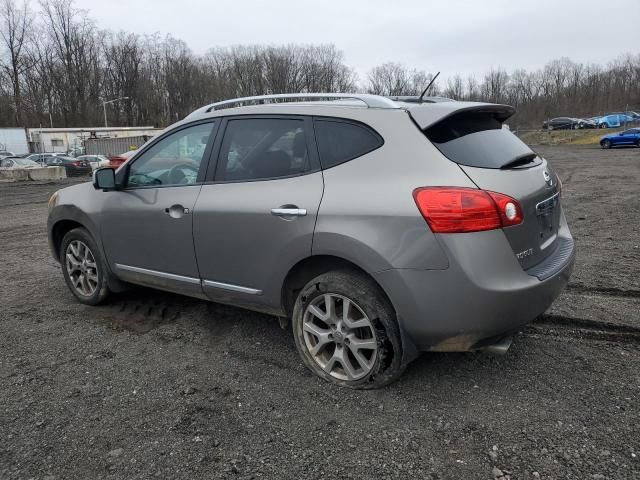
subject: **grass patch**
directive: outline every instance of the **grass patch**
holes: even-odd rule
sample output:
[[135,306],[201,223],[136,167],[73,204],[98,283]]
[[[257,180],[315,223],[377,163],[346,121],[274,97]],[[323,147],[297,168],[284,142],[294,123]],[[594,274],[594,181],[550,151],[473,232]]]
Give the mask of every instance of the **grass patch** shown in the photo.
[[542,130],[519,132],[516,134],[526,143],[532,145],[598,145],[602,136],[607,134],[620,132],[625,129],[619,128],[617,129],[596,129],[574,130],[560,130],[546,131]]

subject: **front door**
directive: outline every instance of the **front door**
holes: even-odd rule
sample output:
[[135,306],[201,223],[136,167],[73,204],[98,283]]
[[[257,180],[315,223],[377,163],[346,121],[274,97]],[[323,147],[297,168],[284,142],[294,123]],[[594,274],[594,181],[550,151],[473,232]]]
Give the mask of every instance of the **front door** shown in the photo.
[[256,305],[267,310],[279,309],[281,283],[289,268],[299,260],[310,256],[316,217],[323,191],[323,180],[313,140],[311,119],[299,117],[254,117],[250,118],[231,118],[220,128],[225,130],[220,143],[216,172],[210,183],[204,185],[194,211],[194,242],[205,293],[211,300],[249,306]]
[[200,190],[215,131],[215,122],[205,122],[191,125],[171,133],[150,146],[132,160],[125,173],[125,184],[122,190],[108,192],[102,211],[101,234],[107,259],[113,271],[123,280],[185,294],[203,296],[193,245],[192,226],[193,212]]

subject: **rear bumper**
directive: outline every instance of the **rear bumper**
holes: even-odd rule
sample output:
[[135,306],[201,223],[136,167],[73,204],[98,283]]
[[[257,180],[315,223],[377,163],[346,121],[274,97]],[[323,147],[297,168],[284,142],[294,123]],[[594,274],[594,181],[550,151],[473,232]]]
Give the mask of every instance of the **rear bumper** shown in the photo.
[[72,176],[80,176],[91,175],[93,171],[91,166],[87,166],[89,167],[80,167],[66,168],[66,172],[67,176],[71,177]]
[[564,245],[570,245],[569,251],[558,249],[558,255],[565,256],[556,262],[552,271],[547,271],[543,280],[523,270],[517,260],[502,230],[443,236],[442,241],[450,262],[450,267],[445,270],[387,270],[374,276],[389,296],[397,312],[406,343],[411,342],[416,349],[422,351],[469,351],[491,339],[515,332],[544,312],[560,294],[567,284],[575,262],[575,247],[565,222],[559,233]]

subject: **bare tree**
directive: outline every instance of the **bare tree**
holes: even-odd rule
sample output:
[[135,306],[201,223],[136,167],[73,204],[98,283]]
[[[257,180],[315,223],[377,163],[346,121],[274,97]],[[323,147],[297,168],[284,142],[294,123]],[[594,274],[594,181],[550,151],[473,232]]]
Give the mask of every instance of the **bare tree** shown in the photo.
[[[197,107],[216,100],[252,95],[289,92],[345,92],[364,91],[384,95],[418,95],[433,78],[431,74],[396,63],[386,63],[372,68],[361,84],[336,45],[284,45],[280,46],[242,45],[211,49],[203,56],[195,55],[182,40],[158,34],[145,36],[124,32],[100,31],[86,11],[75,8],[73,0],[39,0],[33,13],[27,0],[0,0],[0,126],[54,124],[62,126],[102,124],[102,101],[127,96],[128,101],[110,105],[109,112],[112,124],[164,126],[181,118]],[[556,116],[591,116],[611,111],[640,110],[640,55],[628,54],[615,59],[607,65],[580,64],[565,58],[554,60],[537,71],[493,69],[480,77],[469,76],[464,79],[452,72],[443,72],[448,79],[442,93],[454,99],[508,103],[518,108],[510,123],[516,126],[535,126],[545,118]],[[438,95],[440,90],[435,83],[429,94]]]
[[[410,70],[398,63],[389,62],[371,69],[368,75],[368,84],[366,88],[369,93],[390,96],[410,96],[420,95],[424,89],[432,80],[433,75],[427,74],[423,71],[414,69]],[[429,95],[436,95],[438,92],[437,84],[433,84]]]
[[19,7],[14,0],[0,0],[0,38],[2,42],[1,46],[5,51],[6,60],[0,57],[0,67],[10,80],[15,108],[15,125],[23,125],[23,116],[21,82],[21,78],[27,67],[25,51],[33,20],[26,1]]

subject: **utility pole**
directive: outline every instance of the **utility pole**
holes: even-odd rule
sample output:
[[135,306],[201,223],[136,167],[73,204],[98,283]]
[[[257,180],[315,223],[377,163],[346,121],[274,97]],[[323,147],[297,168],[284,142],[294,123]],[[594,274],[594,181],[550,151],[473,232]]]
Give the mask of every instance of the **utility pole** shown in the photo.
[[106,105],[120,101],[129,99],[129,97],[120,97],[118,98],[106,101],[103,102],[104,119],[105,127],[108,127],[107,116]]

